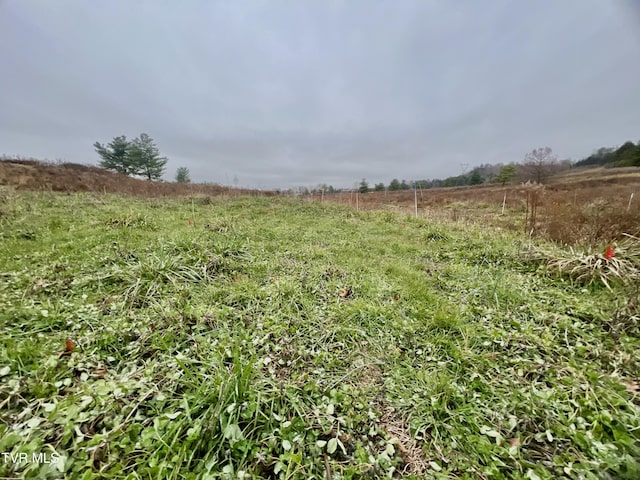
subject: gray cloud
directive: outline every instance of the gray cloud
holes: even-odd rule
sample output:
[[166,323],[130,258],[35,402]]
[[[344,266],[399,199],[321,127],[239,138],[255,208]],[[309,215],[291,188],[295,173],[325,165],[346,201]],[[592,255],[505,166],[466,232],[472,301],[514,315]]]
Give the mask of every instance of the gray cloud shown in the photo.
[[436,178],[459,174],[463,164],[518,161],[533,148],[549,144],[560,157],[582,158],[595,148],[640,140],[640,8],[632,1],[531,2],[341,1],[313,2],[269,1],[233,2],[113,1],[99,4],[81,1],[6,0],[0,3],[0,66],[0,152],[97,163],[92,144],[122,134],[150,133],[169,160],[167,178],[171,179],[177,166],[189,166],[194,180],[228,182],[236,175],[243,185],[268,188],[325,183],[348,187],[364,176],[372,183],[397,178]]

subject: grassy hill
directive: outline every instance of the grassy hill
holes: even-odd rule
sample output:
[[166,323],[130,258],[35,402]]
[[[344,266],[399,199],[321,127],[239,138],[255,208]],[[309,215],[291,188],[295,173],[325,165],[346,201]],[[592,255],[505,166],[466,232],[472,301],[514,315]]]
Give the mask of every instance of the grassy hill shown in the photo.
[[244,194],[270,195],[270,192],[245,189],[232,188],[214,184],[202,184],[153,182],[131,177],[95,166],[70,163],[54,163],[28,159],[0,158],[0,186],[8,186],[21,190],[51,191],[64,192],[88,192],[113,193],[142,196],[171,196],[201,194],[216,195],[231,193],[239,195]]
[[635,479],[640,477],[639,312],[629,285],[612,280],[611,291],[597,281],[584,283],[549,271],[527,258],[521,239],[508,231],[431,221],[385,212],[358,212],[341,206],[278,198],[128,198],[106,195],[3,191],[0,207],[0,359],[0,448],[10,454],[56,453],[54,464],[0,462],[0,476],[12,478],[160,478],[167,479],[256,478],[293,479],[356,478]]

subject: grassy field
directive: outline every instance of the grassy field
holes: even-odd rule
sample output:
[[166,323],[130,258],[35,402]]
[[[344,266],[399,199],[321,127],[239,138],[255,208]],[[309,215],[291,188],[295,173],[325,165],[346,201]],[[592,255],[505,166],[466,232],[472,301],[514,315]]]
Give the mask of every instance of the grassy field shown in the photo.
[[217,478],[330,479],[334,478],[603,479],[640,479],[640,330],[640,314],[628,286],[575,283],[525,259],[522,234],[428,221],[386,212],[356,212],[345,207],[280,198],[223,198],[139,199],[93,194],[19,193],[0,191],[0,451],[0,476],[7,478],[200,479]]

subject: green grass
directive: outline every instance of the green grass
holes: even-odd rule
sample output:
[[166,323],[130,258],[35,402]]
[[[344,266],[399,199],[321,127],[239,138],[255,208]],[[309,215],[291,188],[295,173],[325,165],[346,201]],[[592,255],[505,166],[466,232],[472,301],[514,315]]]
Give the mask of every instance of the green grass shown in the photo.
[[[5,192],[0,200],[0,448],[0,476],[12,478],[196,479],[217,478],[382,478],[555,479],[640,478],[640,399],[635,389],[640,373],[638,318],[629,308],[623,287],[574,284],[521,261],[521,242],[506,233],[428,222],[388,213],[359,213],[336,206],[267,198],[146,200],[85,194],[67,195]],[[58,453],[57,463],[13,462],[6,456],[22,454]],[[64,353],[67,337],[76,343],[73,352]]]

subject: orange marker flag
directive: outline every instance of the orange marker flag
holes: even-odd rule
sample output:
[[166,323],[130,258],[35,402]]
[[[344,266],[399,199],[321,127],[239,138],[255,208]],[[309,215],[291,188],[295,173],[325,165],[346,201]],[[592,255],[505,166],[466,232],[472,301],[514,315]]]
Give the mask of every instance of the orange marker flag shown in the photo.
[[606,250],[604,255],[606,260],[610,260],[611,258],[615,257],[615,255],[614,251],[611,246],[608,246]]

